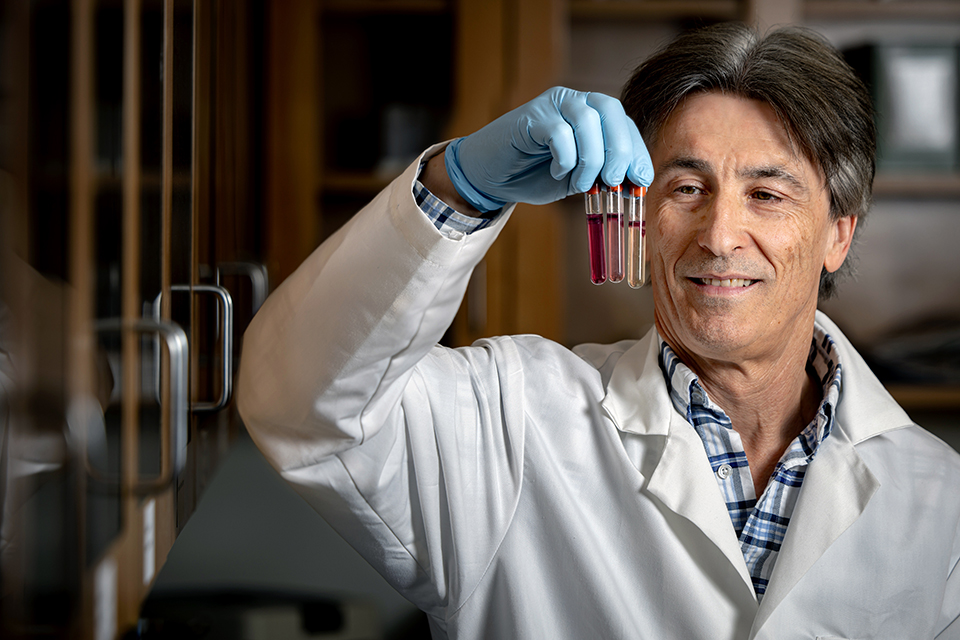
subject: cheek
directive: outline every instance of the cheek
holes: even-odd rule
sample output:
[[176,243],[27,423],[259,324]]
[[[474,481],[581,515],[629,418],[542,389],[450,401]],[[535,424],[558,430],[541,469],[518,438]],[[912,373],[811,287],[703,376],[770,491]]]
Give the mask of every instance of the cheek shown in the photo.
[[671,216],[669,212],[662,207],[649,207],[647,214],[648,244],[647,248],[650,257],[652,269],[657,269],[656,265],[669,264],[677,258],[679,248],[683,243],[683,230],[678,224],[677,216]]
[[761,250],[779,274],[779,278],[795,282],[799,280],[803,282],[819,281],[821,267],[823,262],[824,233],[822,229],[796,224],[784,224],[766,234],[766,241],[760,244]]
[[666,287],[667,273],[670,269],[670,265],[675,261],[675,253],[672,247],[671,236],[664,233],[662,222],[658,221],[648,227],[647,248],[651,281],[658,287]]

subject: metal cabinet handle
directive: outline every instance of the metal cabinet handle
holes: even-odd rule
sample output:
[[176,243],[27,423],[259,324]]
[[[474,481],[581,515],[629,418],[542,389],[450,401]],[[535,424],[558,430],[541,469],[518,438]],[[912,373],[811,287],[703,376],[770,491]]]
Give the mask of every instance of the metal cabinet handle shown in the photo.
[[218,263],[216,268],[217,274],[216,278],[219,283],[219,275],[234,275],[245,276],[250,280],[252,293],[252,315],[256,313],[266,299],[269,292],[269,285],[268,272],[266,266],[260,263],[249,261],[230,262]]
[[[229,292],[224,288],[218,285],[206,284],[196,284],[194,285],[174,285],[170,287],[171,291],[202,293],[208,293],[217,296],[221,307],[219,331],[222,337],[222,356],[221,361],[222,381],[221,394],[216,402],[191,402],[190,409],[194,412],[214,412],[226,408],[229,404],[232,394],[233,320],[233,301]],[[162,291],[154,298],[153,307],[154,320],[159,319]]]
[[197,284],[193,285],[171,285],[171,291],[192,291],[196,293],[207,293],[216,295],[222,307],[220,319],[220,328],[222,339],[221,347],[222,353],[221,363],[222,381],[221,395],[216,402],[193,402],[190,409],[194,412],[213,412],[226,408],[229,404],[232,395],[233,317],[233,302],[230,293],[224,288],[218,285],[204,284]]
[[170,466],[162,472],[157,480],[137,486],[149,490],[160,489],[170,484],[185,466],[187,441],[187,381],[189,360],[187,336],[180,326],[170,321],[153,319],[125,320],[116,318],[96,321],[94,325],[94,330],[101,333],[130,331],[138,333],[160,334],[166,343],[170,361],[170,405],[169,419],[166,424],[161,423],[161,438],[169,438],[170,446]]

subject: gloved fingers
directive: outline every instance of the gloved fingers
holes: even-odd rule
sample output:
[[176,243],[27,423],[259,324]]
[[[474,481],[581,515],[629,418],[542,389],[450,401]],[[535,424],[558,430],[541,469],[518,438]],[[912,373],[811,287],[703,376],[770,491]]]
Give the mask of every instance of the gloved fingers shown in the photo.
[[602,125],[604,148],[604,163],[600,176],[607,185],[617,185],[623,183],[625,175],[634,183],[648,186],[652,178],[652,164],[646,147],[633,120],[627,116],[619,100],[600,93],[592,92],[587,95],[587,103],[599,113]]
[[578,162],[577,143],[574,131],[571,125],[557,114],[552,114],[558,117],[539,119],[530,122],[530,135],[536,143],[548,149],[551,155],[550,174],[554,180],[562,180],[572,171],[576,168]]
[[627,118],[619,101],[607,95],[595,92],[587,94],[586,103],[597,111],[601,122],[604,150],[604,160],[601,172],[601,177],[606,184],[613,186],[622,183],[633,152],[633,141],[630,135]]
[[646,146],[636,125],[631,118],[629,124],[630,134],[633,141],[633,158],[628,167],[626,176],[634,185],[650,186],[654,178],[654,171],[649,151]]
[[573,133],[576,144],[576,163],[570,175],[570,187],[573,192],[584,192],[592,186],[603,167],[605,155],[603,126],[601,114],[588,104],[587,93],[567,90],[558,96],[557,107],[561,116]]
[[534,109],[529,113],[528,132],[534,145],[548,150],[551,156],[550,175],[555,180],[562,180],[568,177],[572,190],[586,190],[594,177],[598,174],[603,161],[602,137],[599,115],[585,103],[586,94],[561,87],[556,87],[547,91],[530,104]]
[[607,185],[620,184],[626,176],[636,183],[649,185],[653,175],[649,156],[635,125],[625,114],[619,101],[608,96],[581,92],[556,86],[532,101],[504,115],[461,141],[451,145],[445,157],[447,172],[460,194],[481,211],[496,209],[509,201],[543,203],[588,190],[601,174]]

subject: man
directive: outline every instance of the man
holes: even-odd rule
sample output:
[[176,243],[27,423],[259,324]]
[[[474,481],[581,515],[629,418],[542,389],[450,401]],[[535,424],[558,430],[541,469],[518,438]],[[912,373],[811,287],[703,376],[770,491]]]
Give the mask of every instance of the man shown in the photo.
[[[909,421],[834,324],[815,310],[819,290],[832,288],[869,201],[875,143],[868,96],[837,53],[809,33],[787,30],[760,39],[745,27],[723,25],[683,36],[639,68],[624,90],[624,105],[606,96],[555,89],[451,145],[435,147],[312,255],[261,310],[246,336],[237,399],[253,439],[287,480],[406,597],[427,612],[437,638],[960,638],[960,456]],[[501,337],[453,351],[435,346],[456,311],[470,274],[510,214],[512,201],[545,202],[586,190],[598,176],[611,185],[627,179],[649,185],[648,208],[656,328],[639,341],[568,349],[535,336]]]

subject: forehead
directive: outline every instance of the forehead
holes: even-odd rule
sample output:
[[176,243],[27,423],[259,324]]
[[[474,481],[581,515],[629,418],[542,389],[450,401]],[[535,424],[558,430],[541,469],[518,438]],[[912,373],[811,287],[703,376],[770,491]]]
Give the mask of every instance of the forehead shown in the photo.
[[808,174],[814,181],[822,172],[797,149],[782,122],[769,104],[756,100],[712,92],[688,96],[669,116],[660,131],[656,142],[651,148],[655,169],[662,169],[665,164],[680,156],[690,157],[712,162],[721,160],[726,164],[752,164],[790,167]]

